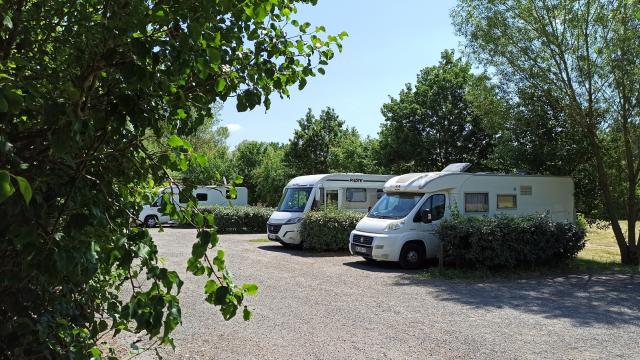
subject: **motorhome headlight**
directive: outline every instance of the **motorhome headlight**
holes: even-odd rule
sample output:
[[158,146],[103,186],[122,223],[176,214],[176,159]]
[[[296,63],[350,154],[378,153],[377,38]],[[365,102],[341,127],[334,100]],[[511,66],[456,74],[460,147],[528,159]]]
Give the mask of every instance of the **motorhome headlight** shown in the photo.
[[387,225],[385,229],[385,231],[392,231],[400,229],[404,224],[405,222],[403,219],[402,221],[398,221],[392,222]]
[[283,223],[286,224],[296,224],[302,221],[302,217],[294,217],[289,219],[288,219]]

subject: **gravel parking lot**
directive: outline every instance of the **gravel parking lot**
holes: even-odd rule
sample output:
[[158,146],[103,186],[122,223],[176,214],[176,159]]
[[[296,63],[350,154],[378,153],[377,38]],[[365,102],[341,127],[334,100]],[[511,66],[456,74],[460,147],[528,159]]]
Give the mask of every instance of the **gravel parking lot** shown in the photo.
[[[637,277],[620,275],[566,277],[483,282],[457,282],[421,279],[418,272],[408,272],[395,267],[367,263],[360,258],[344,255],[314,255],[298,250],[289,250],[276,243],[250,242],[265,235],[222,235],[220,247],[227,253],[227,262],[238,283],[251,282],[260,285],[259,296],[248,298],[255,315],[251,321],[245,323],[240,317],[225,323],[216,309],[203,301],[202,288],[204,281],[180,272],[185,283],[182,296],[183,324],[175,333],[176,350],[161,350],[164,358],[241,359],[376,359],[477,358],[572,358],[579,359],[612,358],[637,358],[640,353],[640,282]],[[169,268],[184,269],[196,231],[188,229],[167,229],[162,233],[153,232]],[[141,358],[154,357],[149,352]]]

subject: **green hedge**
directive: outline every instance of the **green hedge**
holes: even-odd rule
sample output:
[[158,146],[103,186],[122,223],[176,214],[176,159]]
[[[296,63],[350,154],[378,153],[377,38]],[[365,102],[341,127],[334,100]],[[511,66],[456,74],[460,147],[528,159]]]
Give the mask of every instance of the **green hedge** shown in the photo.
[[266,233],[266,224],[273,210],[272,208],[251,206],[230,206],[228,207],[216,207],[204,209],[203,212],[212,213],[214,214],[217,232],[221,234],[228,233]]
[[540,216],[516,217],[459,217],[444,221],[438,229],[438,234],[443,243],[445,257],[455,260],[456,264],[477,268],[505,268],[530,267],[561,262],[575,257],[585,246],[585,232],[583,228],[572,224],[561,222],[553,222],[549,218]]
[[344,250],[348,249],[349,238],[351,231],[355,229],[356,224],[366,215],[361,212],[357,212],[333,209],[327,210],[313,211],[306,213],[301,224],[301,237],[304,250],[305,249],[317,251],[327,251]]

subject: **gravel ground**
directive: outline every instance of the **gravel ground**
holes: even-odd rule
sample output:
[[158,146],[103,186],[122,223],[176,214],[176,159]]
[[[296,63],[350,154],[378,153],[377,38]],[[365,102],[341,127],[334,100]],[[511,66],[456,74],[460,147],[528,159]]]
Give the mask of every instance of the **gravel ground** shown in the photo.
[[[203,301],[202,288],[204,281],[179,271],[185,283],[182,294],[183,325],[175,331],[175,353],[170,349],[161,350],[163,357],[173,359],[349,359],[508,358],[526,359],[555,358],[591,359],[602,358],[637,358],[640,353],[640,281],[637,277],[620,275],[579,276],[482,282],[457,282],[421,279],[418,272],[408,272],[393,266],[367,263],[359,258],[340,254],[317,256],[297,250],[289,250],[276,243],[248,241],[265,236],[259,235],[222,235],[220,246],[227,253],[227,262],[238,283],[253,282],[260,286],[259,294],[248,299],[255,313],[252,321],[244,322],[240,316],[226,323],[215,308]],[[166,257],[168,268],[184,269],[196,231],[187,229],[167,229],[162,233],[154,232],[162,256]],[[151,358],[153,354],[145,353],[138,358]]]

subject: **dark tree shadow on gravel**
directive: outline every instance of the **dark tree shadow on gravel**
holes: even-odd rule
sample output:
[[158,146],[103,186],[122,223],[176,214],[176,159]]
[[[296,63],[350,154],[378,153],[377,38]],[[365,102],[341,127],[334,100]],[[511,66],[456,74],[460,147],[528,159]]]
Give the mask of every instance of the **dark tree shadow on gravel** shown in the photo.
[[395,284],[399,286],[423,286],[432,290],[431,296],[442,301],[454,302],[477,308],[490,308],[499,309],[506,308],[550,318],[568,319],[578,326],[588,327],[600,324],[609,325],[631,325],[640,326],[640,277],[632,275],[612,274],[602,274],[600,275],[576,275],[520,280],[459,281],[431,280],[415,275],[401,276]]
[[345,251],[319,252],[314,252],[309,250],[305,250],[299,247],[288,247],[281,245],[263,245],[258,247],[258,249],[268,251],[282,253],[294,256],[305,257],[350,257],[352,256],[349,252]]
[[381,261],[377,261],[375,262],[363,260],[357,261],[347,262],[342,265],[344,265],[352,268],[369,272],[382,273],[391,273],[404,274],[408,276],[412,275],[416,276],[424,270],[409,270],[401,268],[399,264],[395,262]]

